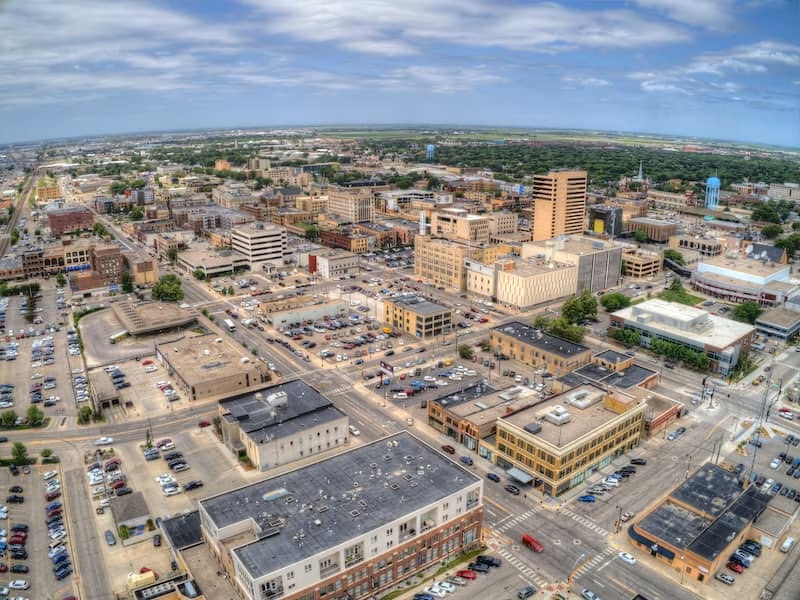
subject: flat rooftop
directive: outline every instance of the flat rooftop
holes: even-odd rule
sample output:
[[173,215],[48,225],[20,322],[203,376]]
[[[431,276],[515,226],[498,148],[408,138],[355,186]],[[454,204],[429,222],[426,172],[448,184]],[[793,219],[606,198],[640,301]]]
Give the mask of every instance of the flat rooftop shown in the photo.
[[479,384],[432,400],[439,404],[453,415],[467,420],[475,425],[480,426],[496,422],[497,419],[511,412],[522,409],[542,401],[540,397],[532,390],[521,386],[510,386],[500,390]]
[[717,256],[703,258],[698,265],[698,271],[702,272],[702,265],[709,265],[714,267],[756,276],[763,277],[769,276],[784,270],[789,271],[789,266],[784,264],[768,261],[764,261],[744,256],[731,256],[722,254]]
[[673,499],[713,518],[719,516],[738,496],[741,491],[736,475],[711,463],[707,463],[702,466],[690,477],[669,495]]
[[664,502],[642,519],[636,523],[636,528],[641,531],[670,544],[677,548],[686,548],[696,539],[699,533],[703,531],[711,524],[711,520],[703,517],[681,506],[668,502]]
[[617,371],[602,366],[594,363],[590,363],[570,373],[584,378],[590,382],[595,382],[614,386],[622,389],[626,389],[643,383],[658,373],[655,370],[649,369],[636,364],[632,364],[623,370]]
[[199,511],[194,509],[194,511],[161,521],[161,527],[164,532],[169,538],[174,549],[181,550],[202,543],[202,536]]
[[529,345],[552,354],[566,358],[574,356],[588,350],[588,347],[554,336],[518,321],[514,321],[506,324],[495,327],[494,331],[514,338]]
[[[601,387],[584,383],[566,392],[559,394],[528,408],[500,418],[507,422],[530,432],[537,438],[557,448],[563,447],[600,427],[610,420],[620,415],[604,407],[603,399],[606,393]],[[560,425],[548,421],[544,416],[553,412],[556,407],[563,407],[570,414],[570,420]],[[580,401],[589,403],[586,408],[580,408],[573,402]],[[629,398],[631,403],[636,402],[635,398]],[[531,429],[539,429],[535,434]]]
[[479,477],[407,432],[401,432],[307,466],[225,493],[201,500],[200,504],[218,529],[246,521],[253,521],[261,538],[233,550],[252,577],[256,578],[317,554],[417,510],[482,481]]
[[618,362],[624,362],[630,359],[631,356],[615,351],[616,350],[607,349],[595,355],[595,357],[606,361],[607,362],[616,364]]
[[197,318],[197,311],[191,307],[183,308],[175,303],[153,302],[139,302],[121,301],[111,305],[113,312],[124,328],[133,336],[161,332],[165,330],[189,325],[195,322]]
[[725,348],[754,330],[753,326],[708,313],[699,309],[678,303],[669,302],[659,299],[652,299],[614,312],[612,316],[621,318],[633,325],[655,330],[694,342],[698,345]]
[[[340,419],[346,416],[316,390],[301,380],[297,379],[249,393],[241,394],[235,397],[220,401],[220,406],[236,420],[241,428],[254,442],[259,443],[273,439],[292,435],[311,426]],[[284,393],[285,404],[280,401]]]
[[796,325],[800,318],[800,312],[778,307],[766,311],[756,319],[756,325],[760,324],[769,325],[785,329],[789,329]]
[[532,246],[544,248],[551,248],[575,254],[584,254],[607,250],[620,247],[617,243],[590,237],[580,236],[569,236],[564,239],[552,240],[547,240],[531,242]]
[[435,303],[415,295],[411,296],[403,296],[391,299],[386,301],[402,307],[421,315],[434,314],[451,309],[449,307]]
[[164,357],[183,380],[189,384],[231,376],[237,376],[248,370],[254,373],[261,370],[260,365],[251,361],[251,357],[244,354],[235,346],[224,339],[213,334],[187,337],[173,341],[164,342],[156,345],[156,350]]

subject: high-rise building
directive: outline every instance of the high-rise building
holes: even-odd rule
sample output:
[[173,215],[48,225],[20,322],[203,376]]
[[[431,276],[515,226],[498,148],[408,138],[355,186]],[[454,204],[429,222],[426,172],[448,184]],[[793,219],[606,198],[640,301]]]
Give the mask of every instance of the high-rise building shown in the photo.
[[286,228],[270,224],[264,225],[258,224],[233,228],[231,232],[231,243],[233,251],[242,255],[248,260],[251,269],[259,267],[270,269],[283,266],[285,257],[289,255],[287,233]]
[[580,234],[584,231],[587,193],[587,171],[569,170],[555,170],[543,175],[533,175],[533,194],[531,228],[531,241],[545,240],[564,234]]

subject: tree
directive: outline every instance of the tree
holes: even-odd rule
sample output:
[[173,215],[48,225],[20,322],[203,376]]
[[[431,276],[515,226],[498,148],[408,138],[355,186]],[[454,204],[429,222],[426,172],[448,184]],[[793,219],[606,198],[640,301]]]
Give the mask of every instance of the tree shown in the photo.
[[26,416],[28,420],[28,424],[33,427],[37,427],[42,425],[45,419],[45,415],[43,411],[36,406],[31,404],[27,410]]
[[311,241],[317,240],[320,236],[320,230],[318,226],[314,225],[306,229],[306,238]]
[[139,221],[143,219],[144,213],[142,209],[138,206],[134,206],[128,211],[128,216],[131,221]]
[[92,407],[85,405],[79,409],[77,419],[78,417],[78,423],[84,425],[89,424],[91,420],[92,416]]
[[14,464],[21,464],[23,465],[28,464],[29,460],[28,455],[28,451],[25,445],[21,442],[13,442],[11,450],[11,454]]
[[753,301],[746,301],[734,307],[731,314],[734,320],[746,323],[753,324],[763,311],[757,302]]
[[15,426],[16,421],[18,417],[17,413],[13,410],[8,410],[0,414],[0,426],[6,428],[10,428]]
[[175,274],[167,274],[160,277],[159,281],[154,285],[151,294],[153,299],[170,302],[180,302],[184,297],[180,279]]
[[629,297],[619,292],[612,293],[606,294],[600,298],[600,304],[609,312],[613,312],[630,306],[631,302]]
[[203,269],[198,267],[198,268],[193,271],[193,275],[195,279],[202,281],[206,279],[206,275],[204,270]]
[[560,337],[576,343],[582,343],[585,332],[585,328],[570,323],[564,318],[551,320],[547,327],[547,332],[558,337]]
[[670,248],[666,248],[663,253],[663,257],[679,265],[683,266],[685,263],[685,261],[682,253],[677,250]]
[[55,278],[56,284],[59,287],[63,287],[66,285],[67,281],[65,275],[61,273],[58,273]]
[[178,255],[178,249],[173,247],[168,249],[166,255],[170,262],[174,264],[176,262]]
[[124,193],[128,186],[126,182],[120,181],[113,181],[109,186],[108,190],[111,195],[116,195]]
[[595,318],[597,314],[597,300],[589,290],[585,290],[578,296],[574,296],[566,301],[562,306],[562,316],[568,323],[573,324],[589,319]]
[[133,292],[134,288],[132,275],[127,271],[123,271],[121,278],[121,288],[124,293],[129,293]]
[[474,351],[472,346],[465,344],[458,347],[458,351],[460,358],[467,360],[473,359]]
[[783,227],[778,224],[771,223],[762,227],[761,234],[767,239],[774,239],[783,233]]
[[641,336],[638,332],[628,329],[624,329],[612,328],[610,334],[610,336],[625,345],[630,346],[638,346],[641,340]]
[[104,237],[109,236],[109,234],[105,227],[99,222],[95,222],[92,227],[92,232],[94,236],[100,237]]
[[53,455],[53,450],[49,448],[46,448],[41,450],[40,454],[43,458],[47,458]]
[[645,243],[648,241],[648,237],[646,233],[643,228],[638,228],[634,233],[634,240],[638,243]]

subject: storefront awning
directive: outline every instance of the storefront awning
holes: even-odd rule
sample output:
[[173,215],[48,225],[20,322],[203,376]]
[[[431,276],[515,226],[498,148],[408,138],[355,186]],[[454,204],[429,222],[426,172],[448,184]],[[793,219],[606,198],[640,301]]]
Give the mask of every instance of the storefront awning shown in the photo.
[[513,468],[506,470],[507,475],[513,479],[523,484],[528,484],[533,481],[533,477],[527,473],[515,467],[511,467]]

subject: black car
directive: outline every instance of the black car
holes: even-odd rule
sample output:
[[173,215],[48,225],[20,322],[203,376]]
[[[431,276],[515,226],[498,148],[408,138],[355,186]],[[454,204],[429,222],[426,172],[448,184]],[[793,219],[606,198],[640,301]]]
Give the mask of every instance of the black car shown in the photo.
[[26,560],[28,559],[28,555],[26,551],[24,550],[20,550],[22,551],[11,551],[10,555],[12,559],[19,560]]
[[468,565],[469,570],[476,572],[485,573],[489,572],[490,568],[489,566],[482,563],[477,562],[473,562]]
[[14,485],[16,486],[12,486],[9,490],[10,492],[16,494],[21,493],[23,492],[23,488],[18,485]]
[[12,475],[17,476],[19,475],[19,471],[18,467],[14,464],[10,464],[8,468]]
[[747,553],[757,557],[761,556],[761,549],[757,546],[753,544],[749,544],[745,542],[745,543],[740,546],[739,549]]
[[156,533],[153,537],[153,546],[156,547],[160,547],[161,545],[161,535]]
[[24,497],[19,495],[13,494],[15,495],[10,495],[6,497],[6,502],[11,503],[24,503]]
[[630,464],[633,465],[646,465],[647,463],[646,459],[642,458],[634,458],[630,460]]
[[128,487],[122,487],[115,490],[115,495],[119,497],[125,495],[130,494],[132,493],[132,489]]
[[183,487],[184,491],[188,491],[192,490],[197,489],[203,486],[203,482],[200,480],[192,480],[183,485]]
[[9,571],[13,573],[27,573],[29,572],[29,568],[27,565],[19,564],[15,564],[10,567]]
[[11,527],[10,531],[13,532],[23,532],[27,533],[29,530],[29,526],[26,524],[16,524]]
[[502,563],[501,560],[493,556],[487,555],[479,555],[475,560],[480,563],[485,564],[491,567],[500,567]]
[[507,484],[504,488],[506,491],[514,495],[518,495],[521,493],[520,492],[519,488],[511,484]]
[[167,463],[170,469],[175,469],[175,468],[179,466],[177,465],[186,464],[186,461],[182,458],[178,458]]
[[163,459],[168,462],[179,458],[183,458],[183,454],[180,452],[174,451],[176,452],[170,452],[162,456]]

